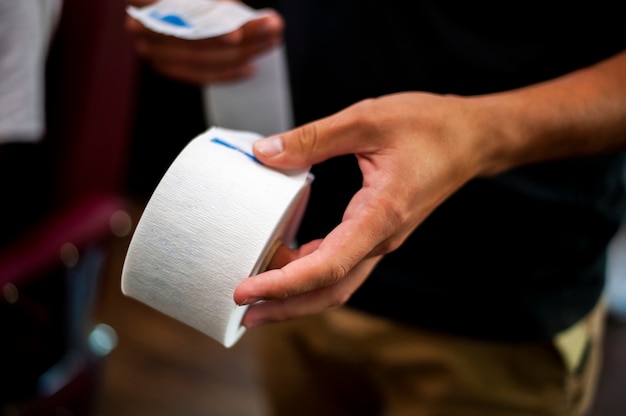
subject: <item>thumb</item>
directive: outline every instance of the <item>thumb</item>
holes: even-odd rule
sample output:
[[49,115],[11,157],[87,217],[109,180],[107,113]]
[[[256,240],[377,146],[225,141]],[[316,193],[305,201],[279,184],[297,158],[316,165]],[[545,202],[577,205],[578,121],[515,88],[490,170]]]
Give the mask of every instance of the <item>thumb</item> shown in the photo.
[[253,145],[253,151],[255,155],[263,164],[282,169],[294,169],[303,168],[316,164],[333,157],[345,154],[356,153],[359,145],[357,141],[353,140],[354,134],[342,127],[342,123],[337,123],[336,116],[330,117],[306,124],[298,128],[276,135],[257,140]]

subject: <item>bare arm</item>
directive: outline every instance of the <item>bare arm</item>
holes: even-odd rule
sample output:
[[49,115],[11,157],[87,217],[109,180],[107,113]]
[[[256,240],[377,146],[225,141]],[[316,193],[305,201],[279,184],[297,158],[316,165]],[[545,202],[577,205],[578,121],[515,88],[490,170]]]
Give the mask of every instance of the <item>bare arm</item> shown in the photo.
[[235,302],[248,305],[261,298],[267,301],[251,306],[243,324],[253,326],[269,321],[279,321],[317,312],[344,303],[365,279],[381,256],[399,247],[413,230],[442,202],[472,178],[492,175],[520,166],[536,162],[626,150],[626,51],[607,60],[547,82],[507,92],[471,97],[445,96],[415,92],[396,94],[360,102],[336,114],[280,135],[257,142],[254,150],[259,159],[270,166],[292,168],[308,166],[341,154],[355,154],[364,178],[362,187],[353,197],[344,214],[342,223],[323,239],[308,243],[296,251],[283,250],[274,263],[275,269],[245,280],[235,291]]
[[[480,104],[490,110],[494,129],[502,134],[503,140],[492,158],[494,172],[534,162],[620,151],[626,150],[626,51],[593,66],[582,69],[551,81],[518,90],[475,98]],[[491,173],[487,167],[485,174]]]

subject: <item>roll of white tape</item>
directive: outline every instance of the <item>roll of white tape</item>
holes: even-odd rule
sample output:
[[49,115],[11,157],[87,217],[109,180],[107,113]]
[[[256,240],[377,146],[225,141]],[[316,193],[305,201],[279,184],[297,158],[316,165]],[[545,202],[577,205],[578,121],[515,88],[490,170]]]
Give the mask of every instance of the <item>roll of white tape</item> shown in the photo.
[[291,243],[305,207],[312,177],[307,170],[283,172],[269,168],[259,163],[252,154],[252,143],[263,136],[256,133],[237,131],[213,127],[190,142],[177,157],[161,180],[146,206],[134,232],[125,260],[122,273],[122,292],[204,333],[228,347],[234,345],[246,330],[241,324],[246,307],[237,306],[232,298],[237,285],[247,277],[259,273],[276,242]]

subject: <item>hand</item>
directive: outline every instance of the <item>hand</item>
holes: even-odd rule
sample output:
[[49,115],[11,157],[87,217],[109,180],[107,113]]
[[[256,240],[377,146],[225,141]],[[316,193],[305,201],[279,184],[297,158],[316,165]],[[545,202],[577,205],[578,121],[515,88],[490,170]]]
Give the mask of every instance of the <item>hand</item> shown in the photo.
[[[273,289],[285,291],[275,297],[268,297],[256,299],[248,298],[248,303],[264,300],[251,306],[244,317],[242,324],[248,328],[256,327],[267,322],[276,322],[307,315],[317,312],[345,303],[353,292],[362,284],[382,257],[382,255],[362,260],[351,269],[339,280],[335,284],[317,286],[316,282],[304,282],[297,288],[290,288],[280,283]],[[322,240],[316,240],[304,245],[298,249],[291,249],[283,245],[278,249],[267,269],[278,269],[297,259],[303,258],[317,249]],[[284,286],[281,290],[278,286]],[[279,274],[277,278],[282,278]]]
[[488,118],[478,117],[481,112],[473,111],[472,99],[419,93],[404,93],[363,101],[334,115],[278,136],[257,141],[254,147],[255,155],[265,164],[279,168],[302,168],[339,155],[352,154],[356,156],[363,175],[363,186],[352,198],[339,225],[323,239],[310,242],[291,252],[283,248],[272,266],[277,268],[248,278],[237,287],[234,297],[237,304],[252,304],[244,320],[244,325],[250,327],[269,321],[278,321],[315,313],[346,302],[355,290],[360,286],[383,255],[399,247],[414,229],[443,201],[471,178],[488,171],[486,162],[490,146],[484,144],[485,128],[489,126]]
[[[251,60],[281,43],[284,23],[282,19],[277,13],[268,10],[267,13],[232,32],[222,36],[208,39],[192,40],[182,39],[153,32],[131,17],[127,15],[126,26],[133,37],[136,49],[141,56],[149,61],[158,72],[178,80],[201,86],[210,83],[237,80],[251,75],[255,71]],[[154,0],[133,0],[128,3],[135,6],[144,6],[154,2]]]

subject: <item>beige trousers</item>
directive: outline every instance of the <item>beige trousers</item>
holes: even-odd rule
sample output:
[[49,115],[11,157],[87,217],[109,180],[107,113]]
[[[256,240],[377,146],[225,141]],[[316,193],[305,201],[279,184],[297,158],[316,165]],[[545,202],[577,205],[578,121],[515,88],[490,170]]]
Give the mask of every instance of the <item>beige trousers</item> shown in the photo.
[[271,410],[270,416],[324,416],[343,415],[410,416],[435,415],[439,416],[584,415],[591,404],[600,369],[604,316],[604,307],[601,303],[588,317],[557,337],[553,342],[517,343],[488,342],[451,336],[444,336],[402,325],[344,307],[330,310],[322,314],[289,322],[269,325],[257,331],[262,347],[262,378]]

